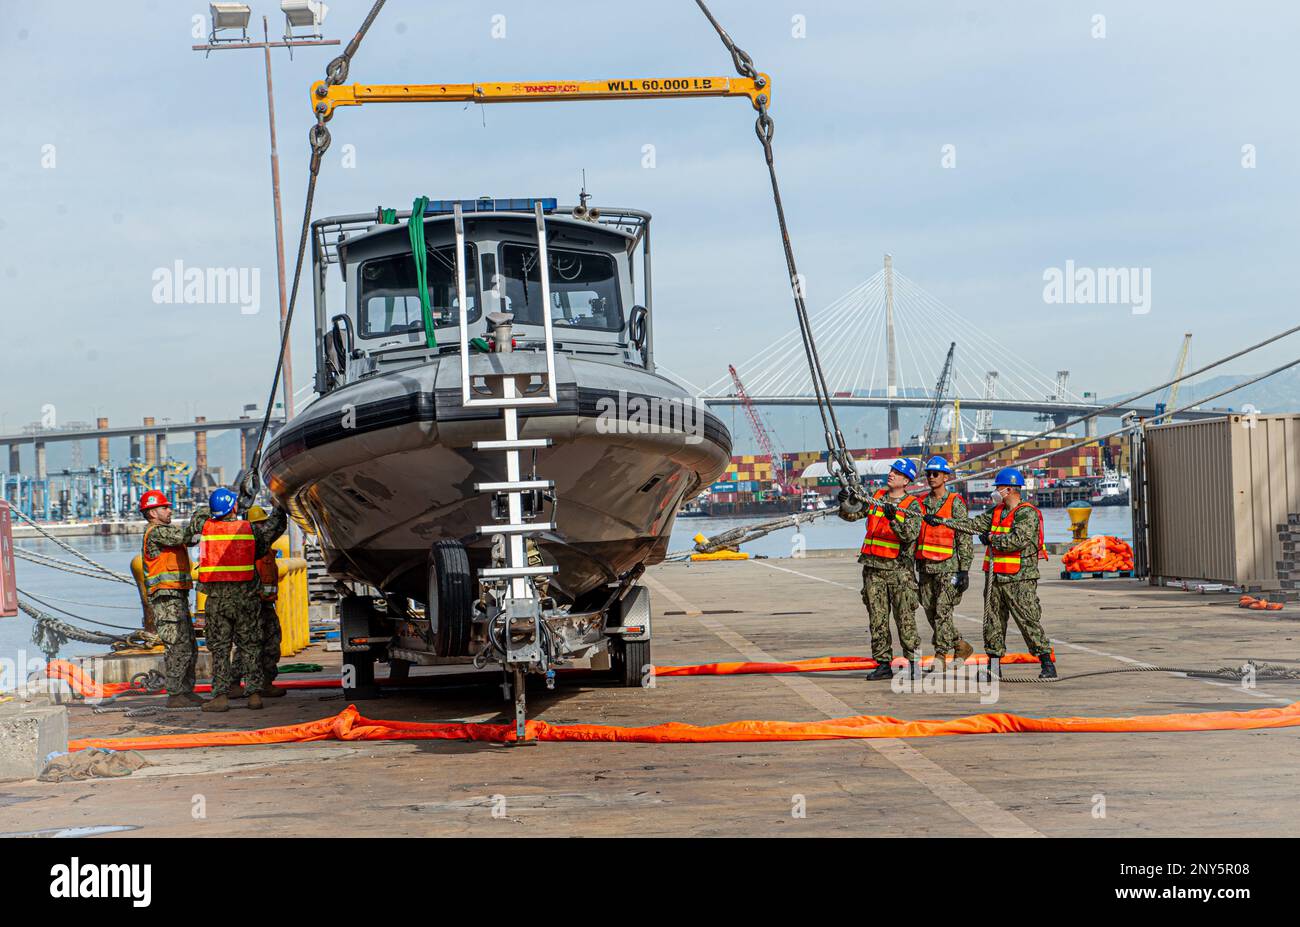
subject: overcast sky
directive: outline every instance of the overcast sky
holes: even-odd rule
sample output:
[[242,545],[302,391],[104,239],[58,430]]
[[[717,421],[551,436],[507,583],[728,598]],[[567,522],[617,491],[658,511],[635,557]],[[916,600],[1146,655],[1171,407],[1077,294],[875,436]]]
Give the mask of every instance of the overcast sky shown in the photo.
[[[790,2],[713,0],[713,11],[774,82],[775,147],[793,238],[814,309],[868,278],[889,250],[900,271],[1046,372],[1069,367],[1074,389],[1114,394],[1166,378],[1183,331],[1192,331],[1199,362],[1295,323],[1298,167],[1294,90],[1300,76],[1300,5],[1288,2],[1001,0],[997,2]],[[207,5],[177,0],[60,3],[0,0],[0,56],[9,89],[0,111],[0,433],[15,431],[52,403],[60,420],[224,417],[265,396],[276,349],[276,282],[261,52],[194,53],[192,29]],[[377,106],[339,111],[319,184],[315,215],[408,206],[413,197],[552,196],[574,201],[584,167],[595,204],[635,206],[655,213],[656,353],[671,370],[705,384],[794,326],[766,173],[747,103],[739,99],[462,108],[458,105]],[[388,2],[353,64],[350,80],[368,83],[731,74],[731,60],[692,2]],[[335,50],[274,52],[286,238],[292,261],[307,173],[308,89]],[[1077,266],[1150,269],[1151,312],[1135,316],[1126,305],[1047,305],[1043,273],[1070,260]],[[155,302],[155,272],[182,265],[260,269],[260,310]],[[309,383],[313,365],[310,299],[293,330],[296,383]],[[347,41],[370,3],[331,2],[325,34]],[[1255,372],[1297,355],[1293,342],[1227,368]],[[284,23],[273,0],[253,0],[277,33]],[[495,15],[504,15],[505,38],[492,38]],[[643,167],[644,145],[654,145],[654,168]]]

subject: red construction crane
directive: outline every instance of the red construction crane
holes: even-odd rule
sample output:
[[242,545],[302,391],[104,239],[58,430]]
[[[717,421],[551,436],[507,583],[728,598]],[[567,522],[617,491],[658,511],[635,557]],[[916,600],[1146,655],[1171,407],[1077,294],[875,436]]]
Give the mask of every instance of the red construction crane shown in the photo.
[[736,395],[740,401],[748,417],[756,439],[763,453],[769,456],[773,474],[773,480],[783,493],[791,491],[788,482],[784,458],[774,450],[772,442],[759,416],[757,409],[748,395],[734,366],[729,365],[728,369],[735,385]]

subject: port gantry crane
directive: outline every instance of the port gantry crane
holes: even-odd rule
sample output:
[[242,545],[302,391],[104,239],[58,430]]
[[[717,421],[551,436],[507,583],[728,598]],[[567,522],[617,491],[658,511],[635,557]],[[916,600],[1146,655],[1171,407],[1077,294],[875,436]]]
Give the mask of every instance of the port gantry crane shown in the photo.
[[[516,743],[527,743],[524,676],[528,673],[545,672],[549,685],[554,678],[545,646],[542,599],[535,581],[557,567],[529,563],[525,538],[554,526],[529,520],[524,503],[525,495],[554,490],[554,483],[523,472],[521,452],[549,444],[549,439],[519,439],[520,413],[527,407],[556,403],[555,361],[549,314],[543,313],[545,332],[545,368],[541,393],[525,395],[530,375],[497,374],[493,399],[472,397],[467,364],[462,369],[462,405],[491,405],[503,409],[504,439],[474,442],[477,450],[501,451],[505,456],[506,481],[476,484],[476,491],[493,494],[497,525],[480,527],[480,532],[501,535],[500,557],[480,572],[479,581],[486,594],[489,629],[504,621],[505,630],[491,659],[501,664],[514,698]],[[325,126],[337,108],[372,103],[455,102],[476,104],[710,97],[747,97],[759,115],[759,129],[771,170],[769,102],[772,94],[770,77],[753,69],[746,56],[733,50],[738,69],[743,60],[752,76],[721,77],[641,78],[433,84],[342,84],[333,78],[313,83],[310,93],[314,116],[312,182],[330,138]],[[464,252],[464,229],[460,204],[455,207],[457,289],[459,293],[461,357],[467,358],[466,273],[460,257]],[[549,269],[546,257],[546,220],[540,203],[535,208],[543,302],[549,302]],[[497,352],[509,351],[511,314],[500,313],[494,324],[507,333],[497,340]],[[788,237],[781,227],[788,250]]]
[[[1177,409],[1177,401],[1181,384],[1181,380],[1189,356],[1192,332],[1185,332],[1176,361],[1172,377],[1174,381],[1170,387],[1167,401],[1158,406],[1159,413],[1163,413],[1165,409]],[[1169,415],[1158,414],[1155,423],[1167,423],[1170,419]]]
[[[955,347],[955,342],[951,342],[935,390],[925,426],[920,436],[919,447],[923,457],[928,457],[934,444],[936,427],[940,410],[952,379],[952,369]],[[954,421],[954,429],[958,429],[959,425]]]
[[774,482],[783,494],[790,491],[790,480],[786,470],[784,456],[777,452],[753,402],[746,391],[737,371],[732,364],[728,368],[736,390],[736,395],[745,410],[753,432],[762,452],[769,457]]

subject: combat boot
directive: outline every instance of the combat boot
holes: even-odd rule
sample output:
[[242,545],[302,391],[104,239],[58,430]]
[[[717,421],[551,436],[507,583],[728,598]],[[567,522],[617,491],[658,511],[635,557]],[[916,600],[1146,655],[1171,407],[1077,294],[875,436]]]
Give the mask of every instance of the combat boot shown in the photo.
[[930,669],[931,673],[942,674],[946,671],[947,665],[947,657],[943,654],[935,653]]
[[204,704],[204,700],[194,692],[188,692],[180,693],[180,697],[185,699],[189,705],[196,706],[200,706]]
[[955,651],[955,657],[958,662],[962,663],[975,652],[971,644],[963,639],[959,639],[956,644]]
[[245,688],[241,685],[234,685],[226,693],[227,698],[231,700],[236,700],[245,698],[247,694]]
[[267,685],[259,693],[263,699],[268,698],[278,698],[283,697],[287,694],[285,689],[275,687],[272,685]]
[[908,665],[907,670],[910,674],[911,678],[916,679],[920,679],[922,675],[922,662],[919,654],[915,654],[908,657]]
[[225,712],[229,710],[229,702],[226,694],[221,694],[204,703],[201,710],[204,712]]
[[186,698],[185,694],[175,694],[168,697],[165,704],[165,708],[183,708],[190,707],[193,703]]
[[891,679],[893,675],[892,665],[890,661],[885,661],[878,664],[866,677],[868,680]]
[[993,655],[989,655],[987,665],[979,670],[978,679],[980,682],[989,683],[996,679],[1000,679],[1001,672],[1000,667],[1001,658]]
[[263,703],[261,695],[258,692],[254,691],[248,694],[247,699],[247,708],[251,710],[261,710],[263,707]]
[[1057,678],[1057,671],[1052,658],[1051,654],[1044,654],[1039,657],[1041,665],[1041,669],[1038,678],[1043,679],[1053,679]]

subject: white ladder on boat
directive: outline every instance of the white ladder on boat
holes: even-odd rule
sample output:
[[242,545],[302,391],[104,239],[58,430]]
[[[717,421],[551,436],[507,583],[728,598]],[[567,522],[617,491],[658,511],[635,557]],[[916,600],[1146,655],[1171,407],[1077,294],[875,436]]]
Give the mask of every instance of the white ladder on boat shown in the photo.
[[[479,580],[508,581],[509,595],[505,603],[506,630],[503,635],[506,669],[512,672],[517,741],[525,740],[524,668],[539,662],[542,643],[540,599],[534,578],[556,572],[555,565],[529,566],[527,552],[527,536],[554,530],[554,522],[524,521],[523,494],[555,490],[553,480],[523,479],[520,453],[551,446],[550,438],[522,439],[519,435],[519,409],[557,404],[557,392],[546,227],[542,204],[536,202],[535,213],[545,359],[544,384],[530,395],[528,387],[534,373],[512,372],[507,364],[480,374],[489,395],[477,396],[471,374],[467,287],[464,259],[466,244],[463,215],[459,202],[453,207],[456,242],[456,280],[459,308],[462,405],[467,408],[485,407],[502,409],[504,424],[504,439],[473,441],[475,451],[499,451],[504,453],[506,480],[475,483],[477,493],[506,495],[507,513],[497,524],[477,526],[481,535],[503,534],[506,542],[505,566],[480,569]],[[510,627],[514,615],[521,610],[534,615],[533,644],[512,651]],[[496,355],[511,354],[512,315],[499,323]]]

